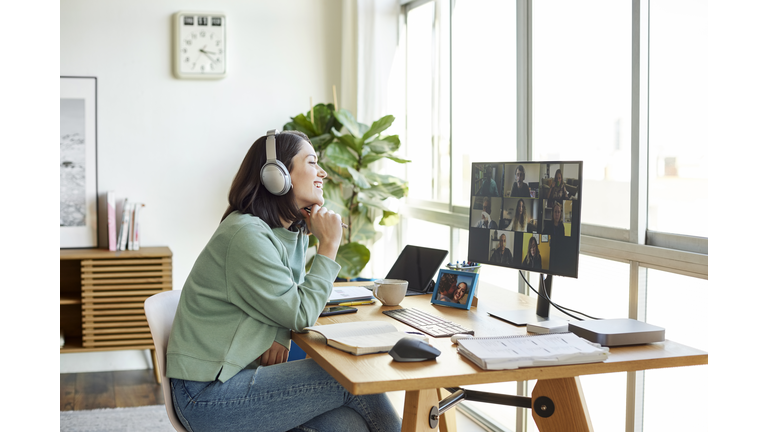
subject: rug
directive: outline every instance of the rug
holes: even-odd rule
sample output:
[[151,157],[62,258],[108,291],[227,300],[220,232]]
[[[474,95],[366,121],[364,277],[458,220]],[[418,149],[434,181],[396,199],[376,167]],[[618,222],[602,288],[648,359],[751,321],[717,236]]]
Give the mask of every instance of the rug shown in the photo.
[[60,411],[60,432],[134,432],[138,431],[147,432],[174,432],[175,430],[168,419],[164,405],[153,405],[153,406],[88,410],[80,411]]

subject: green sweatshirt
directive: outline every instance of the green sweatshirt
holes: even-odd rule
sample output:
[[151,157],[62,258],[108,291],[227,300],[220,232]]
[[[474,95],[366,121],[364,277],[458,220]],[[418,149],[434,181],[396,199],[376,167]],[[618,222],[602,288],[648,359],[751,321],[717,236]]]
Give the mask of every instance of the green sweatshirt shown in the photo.
[[314,325],[331,292],[333,283],[340,269],[338,264],[325,256],[317,255],[309,272],[305,274],[304,268],[308,239],[306,235],[281,228],[272,229],[258,217],[233,212],[219,226],[195,263],[184,285],[170,336],[167,352],[167,377],[207,382],[217,379],[224,382],[244,368],[258,366],[256,359],[276,341],[287,348],[290,346],[290,329],[301,331],[305,327]]

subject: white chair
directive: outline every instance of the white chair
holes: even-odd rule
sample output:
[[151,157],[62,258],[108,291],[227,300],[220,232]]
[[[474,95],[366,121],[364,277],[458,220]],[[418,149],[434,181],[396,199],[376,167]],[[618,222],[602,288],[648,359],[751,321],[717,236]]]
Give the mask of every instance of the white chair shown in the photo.
[[179,432],[187,432],[179,420],[173,408],[170,381],[166,374],[166,351],[173,322],[180,298],[181,290],[171,290],[162,292],[147,298],[144,304],[145,313],[151,332],[155,349],[156,359],[162,390],[167,414],[172,425]]

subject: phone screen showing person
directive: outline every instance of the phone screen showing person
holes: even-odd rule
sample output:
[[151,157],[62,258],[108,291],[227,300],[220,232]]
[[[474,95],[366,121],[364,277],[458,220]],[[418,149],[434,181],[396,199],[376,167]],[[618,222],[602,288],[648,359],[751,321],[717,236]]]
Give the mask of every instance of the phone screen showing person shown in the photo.
[[357,312],[357,308],[352,307],[348,306],[333,306],[331,307],[327,307],[321,312],[320,317],[332,315],[335,315],[349,313],[353,313]]

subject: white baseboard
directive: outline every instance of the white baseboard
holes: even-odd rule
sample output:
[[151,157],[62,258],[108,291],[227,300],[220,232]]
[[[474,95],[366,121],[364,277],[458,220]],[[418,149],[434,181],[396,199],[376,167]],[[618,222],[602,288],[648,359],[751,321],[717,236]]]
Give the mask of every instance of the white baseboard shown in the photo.
[[152,362],[149,350],[127,350],[125,351],[91,352],[87,353],[76,353],[60,354],[60,373],[75,373],[92,372],[152,369]]

